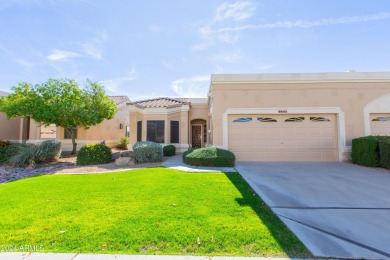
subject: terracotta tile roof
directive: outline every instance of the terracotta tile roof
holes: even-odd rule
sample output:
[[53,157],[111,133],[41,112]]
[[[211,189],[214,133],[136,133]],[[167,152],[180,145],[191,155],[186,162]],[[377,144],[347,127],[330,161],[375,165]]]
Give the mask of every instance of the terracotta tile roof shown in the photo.
[[190,104],[189,99],[185,98],[174,98],[163,97],[159,98],[144,100],[128,103],[129,105],[133,105],[140,108],[167,108],[176,107],[184,105]]
[[126,96],[108,96],[116,103],[114,104],[118,105],[124,102],[130,102],[130,99]]

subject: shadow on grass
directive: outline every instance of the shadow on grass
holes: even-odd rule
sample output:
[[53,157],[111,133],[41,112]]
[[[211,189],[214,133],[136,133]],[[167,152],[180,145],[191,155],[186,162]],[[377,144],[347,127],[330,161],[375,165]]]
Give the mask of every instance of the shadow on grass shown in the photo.
[[242,195],[242,198],[236,198],[237,203],[241,206],[247,206],[251,207],[253,211],[266,226],[272,235],[285,253],[287,255],[290,257],[312,258],[313,256],[309,251],[303,244],[289,229],[272,211],[252,189],[249,185],[242,177],[239,173],[234,172],[232,173],[225,173],[226,176]]

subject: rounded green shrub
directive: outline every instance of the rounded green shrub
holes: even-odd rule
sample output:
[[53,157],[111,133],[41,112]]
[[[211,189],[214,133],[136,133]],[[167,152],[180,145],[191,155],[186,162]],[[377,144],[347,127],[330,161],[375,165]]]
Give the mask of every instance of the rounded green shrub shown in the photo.
[[390,138],[387,136],[367,136],[365,137],[356,138],[352,140],[352,162],[359,165],[371,167],[378,167],[380,164],[380,159],[379,142]]
[[101,144],[87,144],[80,149],[77,155],[77,165],[84,165],[101,164],[105,164],[110,162],[112,157],[112,153],[110,148],[105,145]]
[[37,150],[36,151],[35,162],[40,163],[38,162],[43,162],[52,161],[61,156],[61,142],[56,140],[44,140],[41,145],[39,145]]
[[33,166],[36,164],[36,157],[39,147],[33,144],[20,144],[15,147],[15,151],[16,153],[8,160],[9,164],[15,167],[25,167],[30,165]]
[[183,154],[183,161],[187,164],[195,166],[223,167],[233,167],[235,164],[235,155],[230,151],[213,147],[204,148],[196,149],[188,151]]
[[0,164],[8,162],[13,156],[17,154],[19,150],[19,146],[21,146],[24,144],[12,144],[8,146],[0,146]]
[[129,139],[128,137],[125,137],[121,138],[117,147],[118,149],[127,150],[128,150]]
[[134,158],[135,158],[136,163],[161,162],[163,158],[162,146],[160,144],[153,142],[145,141],[141,141],[143,142],[138,142],[133,145]]
[[166,145],[168,146],[164,146],[163,149],[163,155],[166,156],[174,156],[176,153],[176,147],[173,145]]

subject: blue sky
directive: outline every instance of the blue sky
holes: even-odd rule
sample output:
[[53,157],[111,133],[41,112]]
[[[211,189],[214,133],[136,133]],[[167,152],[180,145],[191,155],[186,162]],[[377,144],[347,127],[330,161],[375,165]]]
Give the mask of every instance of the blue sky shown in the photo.
[[19,82],[41,83],[50,78],[72,78],[83,84],[86,78],[102,83],[110,95],[126,95],[133,100],[163,96],[184,96],[189,97],[206,96],[211,73],[269,73],[363,71],[390,71],[390,0],[294,0],[241,1],[143,0],[1,0],[0,5],[0,89],[8,91]]

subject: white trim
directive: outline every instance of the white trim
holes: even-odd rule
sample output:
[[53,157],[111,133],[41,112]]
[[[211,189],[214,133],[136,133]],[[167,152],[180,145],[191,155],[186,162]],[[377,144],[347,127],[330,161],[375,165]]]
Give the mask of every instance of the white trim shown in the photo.
[[385,94],[371,101],[367,104],[365,106],[363,110],[364,123],[365,131],[365,135],[367,136],[371,134],[370,114],[379,113],[390,113],[390,94]]
[[308,83],[339,82],[337,83],[346,82],[383,82],[387,83],[390,82],[390,72],[331,72],[327,73],[280,73],[258,74],[211,74],[211,85],[216,84],[239,84],[246,83],[244,84],[273,83]]
[[223,121],[222,125],[223,135],[223,147],[215,146],[223,149],[228,149],[228,116],[236,114],[268,114],[281,115],[278,111],[283,110],[288,112],[282,114],[336,114],[337,120],[338,142],[338,161],[343,161],[343,152],[347,151],[346,146],[346,142],[345,121],[344,114],[340,107],[284,107],[282,108],[228,108],[223,115]]

